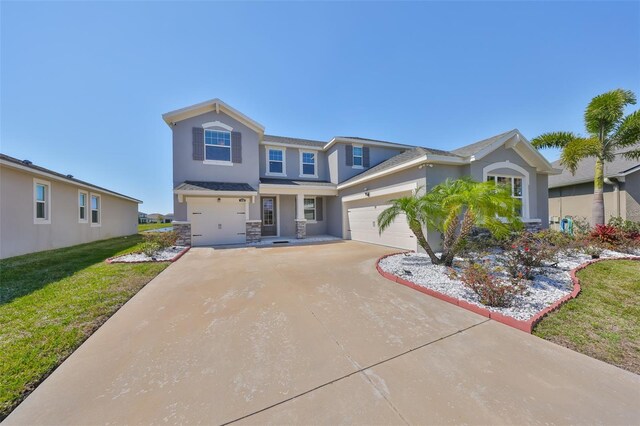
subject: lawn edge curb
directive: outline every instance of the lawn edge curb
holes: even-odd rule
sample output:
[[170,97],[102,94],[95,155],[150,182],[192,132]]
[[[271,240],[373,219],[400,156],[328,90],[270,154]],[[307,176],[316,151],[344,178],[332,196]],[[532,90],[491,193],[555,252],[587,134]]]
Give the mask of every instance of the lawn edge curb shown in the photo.
[[570,275],[573,286],[572,292],[563,297],[536,314],[528,320],[519,320],[490,310],[464,300],[454,298],[429,288],[424,287],[385,271],[379,265],[380,261],[391,256],[408,253],[404,251],[384,255],[377,259],[376,264],[376,270],[385,278],[389,280],[408,287],[430,296],[493,320],[525,332],[531,334],[535,325],[543,319],[548,314],[556,310],[565,303],[579,295],[581,291],[580,281],[577,277],[577,272],[595,263],[612,260],[631,260],[640,261],[640,256],[630,256],[611,258],[601,258],[592,260],[578,266],[570,270]]
[[106,263],[111,264],[129,264],[152,263],[157,263],[168,262],[172,263],[176,261],[182,257],[186,252],[190,250],[191,246],[187,246],[186,248],[182,250],[178,253],[172,258],[167,260],[157,261],[159,260],[152,260],[132,261],[128,262],[120,261],[116,260],[119,256],[112,257],[105,260]]

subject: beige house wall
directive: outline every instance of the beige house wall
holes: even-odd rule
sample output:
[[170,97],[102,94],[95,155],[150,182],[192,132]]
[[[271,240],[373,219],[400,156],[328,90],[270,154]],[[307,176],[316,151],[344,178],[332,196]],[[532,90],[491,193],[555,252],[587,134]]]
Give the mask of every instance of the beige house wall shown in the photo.
[[[549,215],[561,218],[567,216],[583,218],[590,221],[592,213],[593,191],[593,182],[563,187],[553,188],[549,189]],[[614,191],[613,186],[609,185],[605,185],[604,201],[605,205],[605,223],[611,217],[621,217],[627,220],[627,213],[628,209],[626,208],[627,192],[623,185],[619,192]],[[620,198],[620,207],[618,211],[618,195]]]
[[[27,171],[18,170],[5,166],[0,166],[0,259],[28,253],[70,246],[108,238],[137,234],[137,224],[138,206],[136,202],[113,196],[100,191],[83,188],[79,186],[36,175]],[[34,224],[34,177],[50,183],[51,224]],[[101,195],[101,226],[92,226],[89,219],[86,223],[79,223],[78,202],[78,189],[90,192],[87,202],[89,207],[90,193]],[[90,210],[88,206],[86,217],[90,218]]]

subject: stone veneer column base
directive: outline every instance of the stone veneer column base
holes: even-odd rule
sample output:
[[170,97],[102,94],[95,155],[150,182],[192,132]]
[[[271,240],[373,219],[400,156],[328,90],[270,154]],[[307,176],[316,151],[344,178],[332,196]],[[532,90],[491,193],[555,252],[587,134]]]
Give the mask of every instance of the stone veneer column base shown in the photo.
[[182,246],[191,246],[191,226],[190,222],[176,221],[172,222],[173,229],[177,234],[178,238],[177,239],[176,244]]
[[253,243],[261,241],[261,220],[247,220],[246,223],[246,243]]
[[305,219],[297,219],[295,220],[296,224],[296,238],[298,239],[302,239],[306,238],[306,226],[307,220]]

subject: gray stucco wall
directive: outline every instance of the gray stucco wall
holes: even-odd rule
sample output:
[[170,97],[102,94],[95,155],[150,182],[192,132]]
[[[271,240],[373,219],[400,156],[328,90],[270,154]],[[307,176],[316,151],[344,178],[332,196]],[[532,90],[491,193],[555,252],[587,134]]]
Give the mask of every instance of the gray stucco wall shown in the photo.
[[267,174],[267,164],[266,159],[267,145],[260,145],[259,152],[260,177],[280,179],[309,180],[316,180],[329,181],[329,175],[328,166],[326,158],[325,152],[321,151],[307,150],[307,152],[314,152],[316,155],[316,164],[318,177],[314,178],[309,176],[302,177],[300,163],[301,163],[300,154],[301,150],[297,148],[274,146],[276,148],[285,150],[286,159],[285,163],[286,169],[286,176],[275,176]]
[[[350,178],[367,170],[367,168],[356,168],[346,165],[346,145],[341,143],[337,143],[330,148],[327,152],[329,163],[329,168],[331,176],[331,182],[336,183],[343,182]],[[369,146],[370,158],[370,167],[373,167],[382,162],[405,151],[405,148],[397,149],[374,146]]]
[[[584,183],[563,187],[552,188],[548,190],[548,215],[561,217],[570,216],[590,220],[592,213],[593,192],[594,188],[593,183]],[[617,194],[611,185],[605,185],[604,189],[605,221],[612,217],[617,216],[616,212],[617,208]],[[630,188],[627,182],[621,186],[620,197],[620,216],[624,218],[628,217],[628,211],[625,207],[625,199],[628,203],[628,197],[626,188]]]
[[548,199],[549,195],[548,186],[548,175],[544,174],[537,174],[537,203],[537,216],[535,216],[541,220],[541,226],[544,230],[549,227],[549,204]]
[[640,171],[627,175],[624,187],[626,193],[624,198],[626,202],[621,203],[621,208],[625,210],[627,220],[640,221]]
[[[174,187],[187,180],[200,181],[213,181],[247,183],[257,190],[259,183],[259,135],[242,123],[225,114],[212,111],[207,113],[178,122],[173,128],[173,181]],[[193,161],[192,146],[192,127],[202,127],[203,123],[219,121],[231,127],[242,134],[242,163],[229,166],[206,164],[202,161]],[[174,197],[174,207],[175,221],[186,221],[186,203],[178,203],[177,197]],[[254,203],[250,205],[250,219],[259,218],[259,203]]]
[[[279,195],[279,201],[280,213],[279,217],[280,221],[279,226],[281,237],[294,237],[296,234],[296,225],[295,221],[296,207],[296,195]],[[328,212],[327,207],[327,200],[334,197],[315,197],[323,199],[323,220],[315,223],[307,222],[306,229],[307,236],[318,235],[324,235],[328,233],[328,221],[327,216]],[[340,222],[340,216],[338,216],[338,222]]]
[[[55,180],[2,166],[0,172],[0,258],[70,246],[108,238],[137,234],[138,203],[100,192]],[[51,188],[51,224],[34,224],[34,177],[48,181]],[[101,226],[97,227],[87,223],[78,223],[78,189],[101,195]]]

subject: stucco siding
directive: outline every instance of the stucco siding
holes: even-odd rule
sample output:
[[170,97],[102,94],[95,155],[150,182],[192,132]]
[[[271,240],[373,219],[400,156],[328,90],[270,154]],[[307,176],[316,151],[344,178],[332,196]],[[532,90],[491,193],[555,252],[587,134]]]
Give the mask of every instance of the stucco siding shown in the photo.
[[[592,213],[593,191],[593,183],[584,183],[565,187],[553,188],[549,191],[548,214],[551,216],[563,217],[568,216],[590,220]],[[604,191],[605,213],[605,222],[611,217],[620,216],[624,218],[628,215],[623,207],[619,213],[617,210],[617,194],[611,185],[605,185]],[[624,201],[626,192],[623,187],[620,193],[621,201],[621,206],[624,206]]]
[[[0,167],[0,258],[4,258],[34,252],[70,246],[108,238],[136,234],[137,230],[138,204],[100,191],[82,188],[75,185],[37,176],[25,171],[20,171],[6,167]],[[34,177],[48,181],[50,185],[51,224],[34,224]],[[91,223],[78,223],[78,189],[101,196],[101,226],[91,226]],[[87,207],[87,217],[90,218],[90,209]]]
[[[283,149],[285,154],[285,158],[286,176],[270,175],[267,172],[267,150],[268,145],[260,145],[259,151],[260,177],[288,179],[314,180],[329,181],[329,176],[328,165],[324,151],[307,150],[290,147],[286,147],[274,146],[274,148]],[[302,176],[300,152],[314,152],[316,156],[317,179],[311,176]]]
[[625,206],[626,219],[629,220],[640,222],[640,171],[631,174],[626,177],[626,182],[624,183],[625,193],[622,205]]
[[[352,177],[361,173],[368,168],[359,168],[346,165],[346,151],[345,144],[339,143],[330,148],[329,153],[334,155],[331,158],[334,163],[331,169],[337,171],[337,177],[332,177],[332,182],[336,183],[343,182]],[[383,147],[369,146],[370,158],[370,167],[373,167],[386,160],[405,151],[407,149],[398,149]]]
[[541,228],[545,229],[549,227],[549,204],[548,200],[549,196],[548,187],[548,175],[542,174],[537,174],[537,182],[536,187],[537,193],[537,216],[535,216],[541,220]]
[[280,236],[287,237],[292,237],[296,235],[295,213],[296,213],[296,195],[279,195],[279,205],[280,209],[279,218]]
[[325,197],[325,209],[327,224],[327,234],[337,237],[342,238],[343,234],[342,211],[342,204],[341,197],[333,196]]

